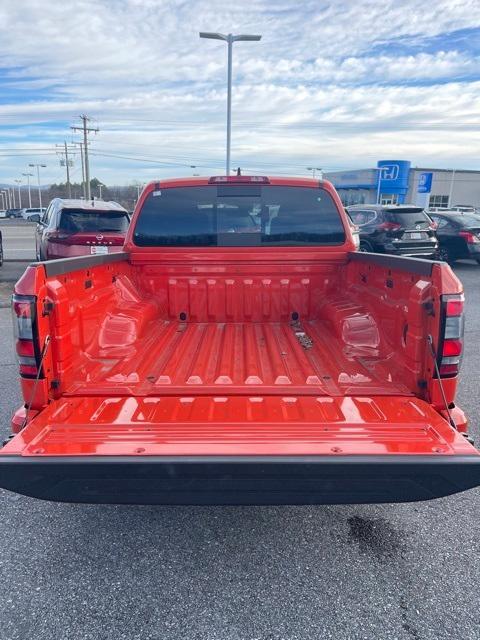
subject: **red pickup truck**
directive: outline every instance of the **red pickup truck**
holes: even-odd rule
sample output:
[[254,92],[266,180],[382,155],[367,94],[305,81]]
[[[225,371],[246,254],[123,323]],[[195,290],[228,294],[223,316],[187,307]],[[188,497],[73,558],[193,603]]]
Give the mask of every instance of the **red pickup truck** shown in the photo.
[[464,299],[461,284],[446,263],[355,252],[351,229],[340,199],[330,183],[309,178],[221,177],[156,181],[146,187],[135,210],[122,253],[55,260],[31,264],[16,286],[12,304],[24,405],[12,418],[12,435],[0,450],[0,487],[38,498],[77,502],[168,504],[311,504],[388,502],[422,500],[450,494],[480,485],[480,455],[467,436],[467,420],[454,401],[462,349]]

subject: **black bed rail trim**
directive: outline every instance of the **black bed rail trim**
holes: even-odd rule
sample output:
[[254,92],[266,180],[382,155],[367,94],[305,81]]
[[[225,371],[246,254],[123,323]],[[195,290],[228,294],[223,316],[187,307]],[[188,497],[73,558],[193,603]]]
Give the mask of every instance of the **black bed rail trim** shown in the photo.
[[0,456],[0,487],[35,498],[67,502],[129,504],[225,505],[352,504],[420,501],[451,495],[480,485],[480,455],[462,455],[270,456],[41,456]]
[[387,254],[360,252],[349,252],[348,256],[350,261],[374,264],[388,268],[421,275],[431,276],[434,264],[445,264],[439,261],[415,258],[411,257],[396,256]]
[[74,271],[91,268],[97,266],[127,260],[130,255],[126,251],[102,255],[91,255],[68,258],[62,258],[48,261],[34,262],[29,265],[33,267],[44,266],[47,277],[66,274]]

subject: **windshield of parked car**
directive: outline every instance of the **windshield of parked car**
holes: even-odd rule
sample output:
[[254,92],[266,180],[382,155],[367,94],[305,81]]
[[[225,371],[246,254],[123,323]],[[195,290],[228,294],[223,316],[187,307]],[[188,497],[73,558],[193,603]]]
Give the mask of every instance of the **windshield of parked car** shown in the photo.
[[339,212],[329,193],[322,188],[306,188],[279,186],[239,185],[225,185],[158,189],[149,194],[139,213],[133,237],[135,244],[145,246],[293,246],[342,244],[345,240],[345,233]]
[[59,226],[59,230],[69,233],[94,232],[125,232],[129,224],[129,218],[127,212],[107,211],[87,211],[80,209],[64,209],[61,214]]

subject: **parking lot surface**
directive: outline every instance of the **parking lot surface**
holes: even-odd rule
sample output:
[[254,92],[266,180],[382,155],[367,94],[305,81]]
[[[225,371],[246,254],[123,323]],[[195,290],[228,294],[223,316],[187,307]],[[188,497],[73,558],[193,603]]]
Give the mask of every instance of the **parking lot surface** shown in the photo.
[[[429,503],[324,507],[171,507],[87,506],[43,502],[0,491],[0,539],[4,540],[0,562],[0,638],[4,640],[82,640],[178,640],[231,640],[375,639],[404,640],[479,639],[480,615],[478,588],[480,581],[480,490],[475,490]],[[480,266],[463,262],[454,268],[464,284],[467,296],[466,352],[462,369],[459,402],[469,415],[475,440],[480,443],[479,419],[480,415],[478,349],[480,337]],[[6,436],[11,413],[20,403],[17,372],[12,346],[10,311],[0,308],[1,433]]]
[[4,256],[5,260],[34,260],[36,255],[34,235],[36,225],[33,223],[15,219],[0,219],[0,229],[3,238]]

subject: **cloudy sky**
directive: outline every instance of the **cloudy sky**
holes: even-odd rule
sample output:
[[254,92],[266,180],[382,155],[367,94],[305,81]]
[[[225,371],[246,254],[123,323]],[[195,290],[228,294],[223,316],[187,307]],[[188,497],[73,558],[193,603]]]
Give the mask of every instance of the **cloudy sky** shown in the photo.
[[[0,182],[12,182],[32,162],[44,163],[43,182],[61,181],[64,177],[54,145],[81,139],[69,127],[79,124],[78,115],[86,112],[99,132],[91,137],[91,173],[106,183],[126,184],[164,176],[223,173],[225,152],[226,44],[199,38],[198,31],[262,34],[262,41],[234,45],[234,78],[232,164],[256,173],[305,174],[307,165],[331,170],[373,166],[382,158],[408,159],[417,166],[480,168],[480,2],[476,0],[274,0],[257,0],[227,3],[223,0],[2,0],[0,7]],[[78,181],[82,171],[77,157],[72,176]]]

